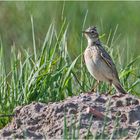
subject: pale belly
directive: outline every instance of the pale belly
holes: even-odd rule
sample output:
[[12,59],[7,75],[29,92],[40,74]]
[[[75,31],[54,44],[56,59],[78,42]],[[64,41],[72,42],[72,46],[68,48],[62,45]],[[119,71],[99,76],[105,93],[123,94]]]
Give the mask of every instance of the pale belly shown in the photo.
[[89,72],[96,80],[103,81],[108,81],[108,83],[110,78],[110,80],[112,79],[112,75],[110,71],[110,69],[108,69],[107,65],[101,60],[100,59],[98,56],[97,57],[95,53],[94,56],[92,55],[91,54],[89,51],[85,51],[84,55],[86,66]]

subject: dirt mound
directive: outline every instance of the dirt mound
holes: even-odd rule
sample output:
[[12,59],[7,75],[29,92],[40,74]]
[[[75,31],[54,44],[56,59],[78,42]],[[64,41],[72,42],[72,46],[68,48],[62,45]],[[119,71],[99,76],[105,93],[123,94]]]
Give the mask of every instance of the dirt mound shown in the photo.
[[68,98],[62,102],[45,104],[41,103],[32,103],[28,105],[24,106],[17,107],[15,110],[15,116],[12,121],[4,128],[0,132],[0,138],[35,138],[39,139],[44,138],[49,138],[49,139],[69,137],[70,138],[74,137],[77,138],[84,138],[88,137],[101,138],[125,138],[132,139],[138,136],[138,129],[140,125],[140,106],[139,104],[140,100],[130,95],[126,95],[120,98],[114,97],[107,95],[98,95],[94,94],[82,93],[81,95]]

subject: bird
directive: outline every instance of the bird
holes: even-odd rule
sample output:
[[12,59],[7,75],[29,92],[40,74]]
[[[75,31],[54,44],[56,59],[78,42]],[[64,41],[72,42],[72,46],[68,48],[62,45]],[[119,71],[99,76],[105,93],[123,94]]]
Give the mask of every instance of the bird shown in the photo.
[[[86,66],[89,72],[97,81],[98,84],[100,81],[107,82],[111,85],[109,86],[113,85],[115,87],[116,91],[122,95],[126,94],[126,92],[122,86],[120,82],[120,81],[116,67],[111,57],[104,48],[99,38],[99,34],[96,27],[94,26],[92,26],[86,29],[87,30],[82,31],[85,36],[87,40],[88,44],[84,52],[84,58]],[[91,90],[94,91],[94,88]]]

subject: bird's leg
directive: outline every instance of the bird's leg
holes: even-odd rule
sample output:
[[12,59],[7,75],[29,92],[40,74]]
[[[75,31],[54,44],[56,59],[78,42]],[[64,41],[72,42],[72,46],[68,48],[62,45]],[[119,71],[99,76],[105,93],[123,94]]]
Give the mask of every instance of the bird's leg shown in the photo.
[[96,92],[97,86],[99,85],[100,81],[97,80],[95,84],[94,84],[92,89],[91,92]]
[[107,93],[108,95],[111,94],[112,88],[112,81],[109,81],[109,91]]
[[109,84],[109,94],[111,94],[112,88],[112,80]]

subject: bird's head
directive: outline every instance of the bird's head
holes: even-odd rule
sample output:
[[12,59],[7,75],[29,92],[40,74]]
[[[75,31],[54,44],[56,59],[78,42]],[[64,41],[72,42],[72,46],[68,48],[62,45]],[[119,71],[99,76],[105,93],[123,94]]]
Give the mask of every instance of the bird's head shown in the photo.
[[97,31],[97,28],[92,26],[92,27],[87,28],[84,32],[83,30],[83,32],[86,37],[88,41],[89,43],[89,41],[92,42],[97,42],[95,41],[99,40],[99,35]]

